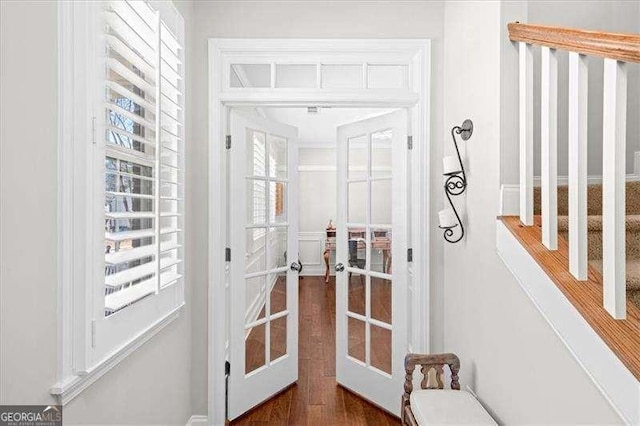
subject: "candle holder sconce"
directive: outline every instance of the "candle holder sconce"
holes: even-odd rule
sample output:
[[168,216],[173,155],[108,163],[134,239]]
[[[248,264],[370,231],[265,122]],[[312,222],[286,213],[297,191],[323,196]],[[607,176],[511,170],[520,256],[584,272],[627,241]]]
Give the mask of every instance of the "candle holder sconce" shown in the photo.
[[[452,196],[458,196],[464,193],[468,184],[463,162],[456,138],[456,133],[464,141],[469,140],[473,132],[473,122],[469,119],[465,119],[461,126],[456,126],[451,129],[451,134],[456,152],[456,156],[448,156],[443,159],[444,172],[443,174],[447,177],[444,184],[444,190],[451,207],[439,212],[440,228],[444,230],[444,239],[451,243],[456,243],[462,240],[465,232],[463,224],[459,214],[452,200]],[[458,237],[454,230],[459,227]]]

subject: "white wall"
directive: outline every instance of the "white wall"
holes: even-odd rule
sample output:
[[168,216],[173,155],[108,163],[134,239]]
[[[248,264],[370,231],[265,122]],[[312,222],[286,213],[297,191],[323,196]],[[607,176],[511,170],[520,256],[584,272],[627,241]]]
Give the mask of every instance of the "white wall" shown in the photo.
[[[506,23],[517,20],[526,21],[526,8],[517,2],[468,2],[446,2],[445,11],[445,123],[450,126],[470,117],[474,122],[474,133],[471,139],[463,144],[468,164],[469,188],[458,204],[465,211],[467,238],[458,244],[445,246],[444,267],[445,314],[444,319],[444,345],[447,351],[456,352],[462,360],[461,383],[472,387],[497,420],[505,424],[607,424],[620,423],[620,419],[542,317],[496,254],[496,218],[499,204],[500,168],[500,143],[517,140],[517,128],[503,121],[516,119],[517,109],[513,107],[513,91],[502,85],[502,80],[517,71],[517,62],[501,61],[501,54],[506,37]],[[446,151],[452,150],[449,135],[445,132]]]
[[[633,0],[590,1],[580,2],[570,1],[532,0],[527,2],[528,22],[534,24],[554,25],[593,30],[627,33],[640,33],[640,2]],[[602,169],[602,99],[603,58],[589,56],[588,64],[589,69],[588,108],[588,175],[600,176]],[[628,63],[627,160],[627,173],[633,173],[633,153],[640,150],[640,63]],[[558,172],[560,176],[567,176],[568,160],[567,129],[568,109],[568,52],[559,51],[558,87],[559,91],[558,108],[558,151]],[[539,143],[540,109],[540,52],[538,46],[534,50],[534,158],[535,174],[540,175],[540,147]],[[516,139],[505,143],[503,154],[506,158],[506,162],[517,166],[505,170],[503,183],[514,184],[518,183],[518,144]],[[517,82],[511,86],[517,95]]]
[[[408,1],[385,2],[369,1],[313,2],[268,2],[226,1],[221,2],[196,2],[194,60],[191,66],[194,70],[193,80],[195,87],[204,88],[194,93],[194,149],[191,154],[191,172],[199,178],[192,180],[192,191],[198,194],[199,213],[195,225],[206,230],[207,134],[207,68],[207,41],[208,37],[327,38],[432,38],[432,73],[433,109],[431,118],[432,130],[436,136],[442,134],[442,110],[436,106],[442,105],[442,67],[443,1],[412,2]],[[194,414],[207,414],[207,294],[206,279],[208,271],[206,256],[208,243],[205,232],[200,232],[197,239],[191,241],[192,252],[197,252],[196,258],[192,258],[195,278],[193,310],[192,397]],[[434,303],[432,319],[442,324],[442,294],[436,293],[431,296]],[[436,241],[432,250],[434,263],[440,263],[441,241]],[[441,328],[435,327],[435,331],[432,337],[435,347],[442,348]],[[431,155],[435,158],[440,156],[440,144],[434,144]],[[436,201],[440,195],[439,187],[434,186],[431,190]],[[432,270],[433,280],[441,280],[438,269]],[[432,216],[433,227],[437,223]]]
[[[325,236],[325,229],[331,219],[336,224],[337,213],[336,148],[300,148],[299,153],[299,201],[298,205],[299,213],[300,238],[299,243],[300,259],[304,266],[303,275],[322,275],[325,271],[325,267],[323,255]],[[335,254],[333,252],[331,262],[335,261]]]
[[[528,7],[528,22],[604,31],[627,33],[640,33],[640,21],[638,17],[639,1],[619,1],[584,2],[578,7],[572,1],[530,1]],[[588,175],[601,176],[602,169],[603,58],[590,56],[588,60],[589,76],[588,99]],[[632,173],[634,168],[634,153],[640,150],[640,63],[628,63],[627,157],[627,173]],[[558,85],[559,92],[558,107],[558,119],[559,175],[566,176],[568,168],[568,52],[559,52]],[[535,175],[540,175],[540,51],[537,47],[534,51],[534,107]]]
[[[57,181],[58,84],[57,53],[57,2],[0,2],[0,44],[1,104],[0,225],[1,229],[0,294],[0,404],[48,404],[55,403],[48,390],[56,382],[57,360]],[[190,375],[190,280],[186,279],[187,308],[179,318],[64,407],[65,424],[185,424],[191,414]],[[180,9],[190,24],[192,3],[180,3]]]

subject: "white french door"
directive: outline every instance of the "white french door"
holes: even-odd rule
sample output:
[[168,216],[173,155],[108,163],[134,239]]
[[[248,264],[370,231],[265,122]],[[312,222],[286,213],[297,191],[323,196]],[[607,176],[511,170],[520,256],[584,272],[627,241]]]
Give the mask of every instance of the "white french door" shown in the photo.
[[231,269],[229,285],[230,326],[229,335],[231,364],[228,393],[228,419],[234,419],[296,381],[298,376],[298,247],[297,170],[296,128],[272,121],[239,113],[231,109],[230,119],[231,139],[229,179]]
[[407,267],[407,116],[406,109],[338,127],[338,214],[336,264],[337,382],[390,412],[399,415],[404,376],[403,360],[407,349],[407,317],[408,307],[406,297]]

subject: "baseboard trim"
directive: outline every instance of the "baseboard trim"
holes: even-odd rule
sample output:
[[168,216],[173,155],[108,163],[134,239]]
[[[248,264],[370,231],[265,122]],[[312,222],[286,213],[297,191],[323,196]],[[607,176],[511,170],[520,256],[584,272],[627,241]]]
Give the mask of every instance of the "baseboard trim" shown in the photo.
[[[519,202],[520,190],[519,184],[502,184],[500,191],[500,204],[499,215],[504,216],[519,215]],[[626,175],[626,182],[636,182],[640,181],[640,152],[635,152],[634,159],[635,168],[634,173]],[[602,176],[594,175],[587,177],[587,184],[589,185],[602,184]],[[558,186],[564,186],[568,185],[568,176],[558,176]],[[541,180],[540,176],[534,176],[534,186],[537,187],[541,186]]]
[[186,425],[186,426],[207,425],[208,425],[208,417],[204,415],[192,415],[189,419]]

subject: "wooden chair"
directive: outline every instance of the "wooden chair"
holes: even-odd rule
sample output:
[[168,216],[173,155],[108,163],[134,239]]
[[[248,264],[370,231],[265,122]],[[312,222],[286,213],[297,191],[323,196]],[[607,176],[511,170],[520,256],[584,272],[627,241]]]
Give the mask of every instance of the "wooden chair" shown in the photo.
[[[402,425],[418,426],[410,406],[410,396],[413,390],[413,374],[416,366],[420,364],[423,377],[420,383],[421,389],[443,389],[444,385],[442,377],[444,370],[444,365],[448,365],[451,372],[451,384],[450,386],[452,390],[460,390],[460,387],[458,375],[460,367],[460,362],[458,357],[452,353],[445,354],[435,354],[431,355],[423,354],[407,354],[405,358],[405,375],[404,392],[401,403],[401,415]],[[436,383],[429,384],[429,374],[432,369],[435,370],[435,377]]]
[[[459,378],[460,362],[458,357],[452,353],[444,354],[408,354],[405,358],[405,374],[404,393],[401,400],[401,415],[402,425],[418,426],[420,424],[457,424],[496,425],[494,421],[482,406],[470,393],[460,390]],[[413,373],[417,365],[421,366],[422,379],[420,383],[421,390],[416,392],[417,396],[412,399],[413,385]],[[451,374],[450,390],[444,390],[443,374],[445,364],[449,367]],[[421,423],[416,420],[419,412],[423,418]],[[419,406],[412,407],[412,401]],[[440,409],[432,409],[436,405]],[[430,374],[433,369],[436,374]],[[443,410],[446,412],[443,417]]]

